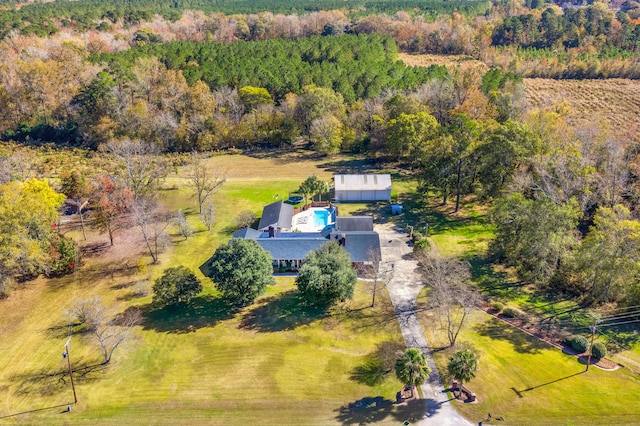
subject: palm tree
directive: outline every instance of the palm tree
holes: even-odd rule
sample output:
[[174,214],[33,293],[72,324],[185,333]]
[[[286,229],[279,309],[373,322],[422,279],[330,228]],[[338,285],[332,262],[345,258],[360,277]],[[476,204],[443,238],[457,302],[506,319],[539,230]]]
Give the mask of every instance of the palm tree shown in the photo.
[[455,379],[459,381],[459,398],[462,394],[463,383],[472,379],[476,376],[478,361],[475,354],[468,350],[458,350],[450,359],[448,366],[448,371],[453,377]]
[[408,348],[401,357],[397,359],[395,366],[396,375],[399,380],[407,385],[416,386],[423,384],[428,378],[430,371],[423,353],[417,348]]

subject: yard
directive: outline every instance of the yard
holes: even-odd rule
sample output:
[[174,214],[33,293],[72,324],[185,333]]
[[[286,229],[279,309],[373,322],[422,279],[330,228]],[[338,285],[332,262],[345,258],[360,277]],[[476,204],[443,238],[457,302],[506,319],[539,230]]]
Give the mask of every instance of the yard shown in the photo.
[[[640,406],[636,401],[640,386],[637,375],[625,367],[614,371],[605,371],[592,367],[585,374],[585,365],[580,363],[576,357],[564,354],[559,350],[502,322],[479,310],[475,310],[458,338],[457,348],[470,348],[480,357],[477,377],[465,385],[478,395],[479,404],[456,403],[457,409],[472,421],[494,424],[596,424],[609,425],[634,423],[640,416]],[[519,283],[510,271],[494,267],[486,263],[483,256],[492,231],[486,220],[484,209],[469,203],[456,215],[445,207],[421,207],[431,223],[430,232],[432,241],[442,253],[459,256],[470,261],[473,279],[487,299],[499,301],[534,314],[556,316],[564,321],[571,319],[578,324],[586,314],[574,301],[567,299],[546,297]],[[434,350],[434,357],[440,372],[446,376],[446,366],[455,349],[449,348],[446,336],[433,312],[426,308],[427,298],[424,290],[418,301],[423,308],[420,317],[427,339]],[[625,351],[620,354],[634,360],[638,353],[636,344],[635,349]],[[487,413],[492,413],[493,422],[486,422]],[[498,421],[496,417],[503,417],[505,422]]]
[[[0,304],[0,331],[3,343],[0,348],[0,423],[77,424],[114,423],[207,424],[327,424],[342,423],[370,415],[357,407],[376,406],[378,418],[393,424],[403,420],[408,413],[390,404],[401,385],[392,375],[366,370],[374,353],[386,344],[395,347],[402,339],[386,292],[379,293],[375,309],[370,308],[370,283],[359,282],[354,300],[337,306],[325,314],[301,306],[291,277],[281,277],[255,305],[230,313],[209,281],[203,280],[205,291],[188,306],[151,309],[151,296],[137,297],[132,292],[138,282],[156,278],[168,266],[186,265],[201,277],[198,267],[212,255],[216,247],[229,238],[234,216],[244,208],[258,213],[264,204],[295,189],[302,180],[314,172],[327,181],[336,168],[346,168],[355,160],[344,158],[333,164],[301,156],[290,161],[242,156],[220,156],[209,161],[228,170],[229,180],[215,197],[216,221],[213,231],[204,231],[182,174],[169,176],[161,195],[172,209],[182,208],[197,231],[189,240],[172,234],[173,246],[161,255],[161,265],[151,265],[135,229],[116,234],[115,247],[109,248],[106,238],[91,232],[85,246],[88,250],[75,281],[73,275],[51,280],[39,279],[26,283]],[[70,353],[79,402],[70,413],[62,413],[73,397],[62,351],[70,333],[63,309],[68,309],[75,298],[97,295],[121,312],[132,305],[142,308],[144,320],[107,366],[100,365],[100,352],[90,335],[72,334]]]

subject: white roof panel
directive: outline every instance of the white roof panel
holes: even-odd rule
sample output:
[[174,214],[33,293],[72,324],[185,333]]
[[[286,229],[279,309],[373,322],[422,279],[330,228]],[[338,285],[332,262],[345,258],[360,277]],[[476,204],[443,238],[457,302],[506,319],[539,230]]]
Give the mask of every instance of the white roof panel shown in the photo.
[[391,190],[391,178],[390,174],[369,174],[365,175],[334,175],[334,183],[336,191],[345,190]]

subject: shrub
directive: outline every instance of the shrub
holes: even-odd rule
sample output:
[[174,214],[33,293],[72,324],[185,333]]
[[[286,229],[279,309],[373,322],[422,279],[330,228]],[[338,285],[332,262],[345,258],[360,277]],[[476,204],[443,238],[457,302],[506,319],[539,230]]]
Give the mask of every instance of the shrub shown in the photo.
[[0,299],[2,299],[8,297],[11,289],[12,283],[12,282],[11,278],[4,275],[0,274]]
[[500,312],[504,309],[504,304],[500,302],[494,302],[492,305],[493,310],[499,313]]
[[579,353],[585,353],[589,347],[589,343],[587,339],[583,336],[575,335],[568,338],[567,342],[571,347],[574,350]]
[[593,344],[592,349],[592,356],[593,356],[598,359],[604,358],[606,356],[607,352],[606,346],[601,342],[597,342]]
[[509,307],[507,307],[503,309],[502,313],[504,317],[510,318],[514,318],[518,316],[518,313],[516,309]]
[[182,265],[177,267],[169,268],[164,271],[162,276],[156,279],[153,286],[153,303],[161,305],[169,305],[174,304],[178,306],[180,302],[187,303],[202,291],[202,285],[196,276],[187,268]]
[[420,240],[416,240],[414,243],[413,250],[415,252],[422,252],[430,250],[431,246],[428,239],[420,239]]

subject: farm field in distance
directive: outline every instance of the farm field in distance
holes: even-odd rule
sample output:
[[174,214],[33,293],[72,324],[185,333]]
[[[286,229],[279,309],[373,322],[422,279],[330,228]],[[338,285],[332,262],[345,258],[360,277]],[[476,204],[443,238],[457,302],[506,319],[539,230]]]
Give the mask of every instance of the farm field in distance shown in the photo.
[[[607,121],[611,129],[624,134],[633,135],[637,133],[640,128],[640,100],[637,95],[640,91],[640,81],[628,79],[589,79],[577,80],[565,79],[561,80],[542,78],[523,78],[526,100],[530,108],[549,107],[565,101],[568,106],[567,122],[575,126],[584,126],[589,128],[601,121]],[[425,55],[400,53],[398,58],[408,65],[417,66],[444,65],[448,67],[461,67],[461,69],[478,69],[485,73],[488,67],[482,62],[465,56],[449,55]]]

